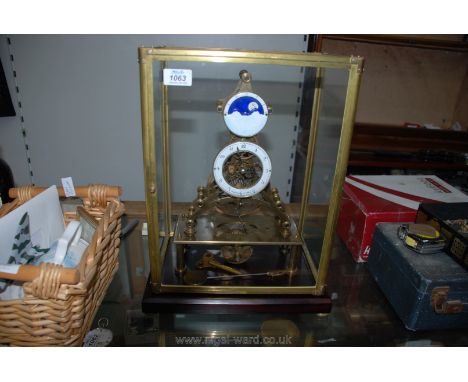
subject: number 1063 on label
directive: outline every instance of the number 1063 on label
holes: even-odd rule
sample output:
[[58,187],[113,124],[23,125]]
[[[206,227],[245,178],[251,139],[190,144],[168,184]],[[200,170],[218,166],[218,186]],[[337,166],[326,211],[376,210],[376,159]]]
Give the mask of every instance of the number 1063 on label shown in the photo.
[[192,86],[192,70],[188,69],[164,69],[163,74],[163,81],[164,85],[175,86]]

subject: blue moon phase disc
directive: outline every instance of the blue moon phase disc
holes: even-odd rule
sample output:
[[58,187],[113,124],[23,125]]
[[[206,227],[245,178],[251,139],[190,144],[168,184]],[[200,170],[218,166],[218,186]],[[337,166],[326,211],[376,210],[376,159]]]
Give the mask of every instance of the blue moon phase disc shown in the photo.
[[268,109],[263,99],[256,94],[248,92],[241,92],[233,96],[226,104],[224,110],[224,120],[229,130],[235,135],[243,137],[250,137],[257,134],[266,124],[268,116]]

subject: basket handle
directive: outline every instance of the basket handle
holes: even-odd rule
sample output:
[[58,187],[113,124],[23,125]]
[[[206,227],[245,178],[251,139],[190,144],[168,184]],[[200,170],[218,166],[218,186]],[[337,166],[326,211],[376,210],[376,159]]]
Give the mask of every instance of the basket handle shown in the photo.
[[[26,200],[31,198],[46,190],[46,187],[35,187],[27,186],[25,187],[11,188],[8,193],[10,198],[15,199],[21,196],[21,191],[25,189],[28,191],[26,197],[25,195]],[[109,186],[105,185],[107,186],[102,186],[105,191],[104,191],[107,198],[118,198],[122,193],[121,187],[117,186]],[[93,187],[99,186],[101,185],[91,185],[87,186],[81,186],[75,187],[76,196],[82,198],[88,198],[90,191]],[[59,196],[64,197],[66,196],[63,187],[57,187],[58,192]]]
[[[18,267],[17,265],[2,265],[0,271],[0,278],[11,280],[27,282],[32,281],[40,276],[41,271],[40,267],[31,265],[22,265]],[[80,275],[79,271],[75,268],[61,268],[59,278],[60,283],[65,284],[73,285],[77,284],[80,280]],[[11,272],[7,271],[11,269]]]

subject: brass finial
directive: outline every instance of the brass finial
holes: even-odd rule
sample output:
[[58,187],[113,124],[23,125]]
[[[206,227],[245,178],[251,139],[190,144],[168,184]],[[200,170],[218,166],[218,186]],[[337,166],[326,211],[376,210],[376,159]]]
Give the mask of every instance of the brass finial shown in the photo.
[[251,79],[251,74],[246,70],[242,70],[239,72],[239,76],[242,82],[246,83],[250,83],[252,78]]

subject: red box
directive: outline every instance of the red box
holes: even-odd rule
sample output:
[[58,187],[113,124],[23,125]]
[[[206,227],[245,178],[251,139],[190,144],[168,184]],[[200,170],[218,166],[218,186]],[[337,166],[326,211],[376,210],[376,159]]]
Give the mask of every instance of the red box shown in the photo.
[[406,176],[348,176],[344,184],[340,213],[337,226],[337,232],[357,262],[366,262],[370,251],[370,247],[376,223],[381,222],[414,222],[419,203],[457,202],[468,201],[468,196],[434,176],[423,175],[419,176],[404,175]]

